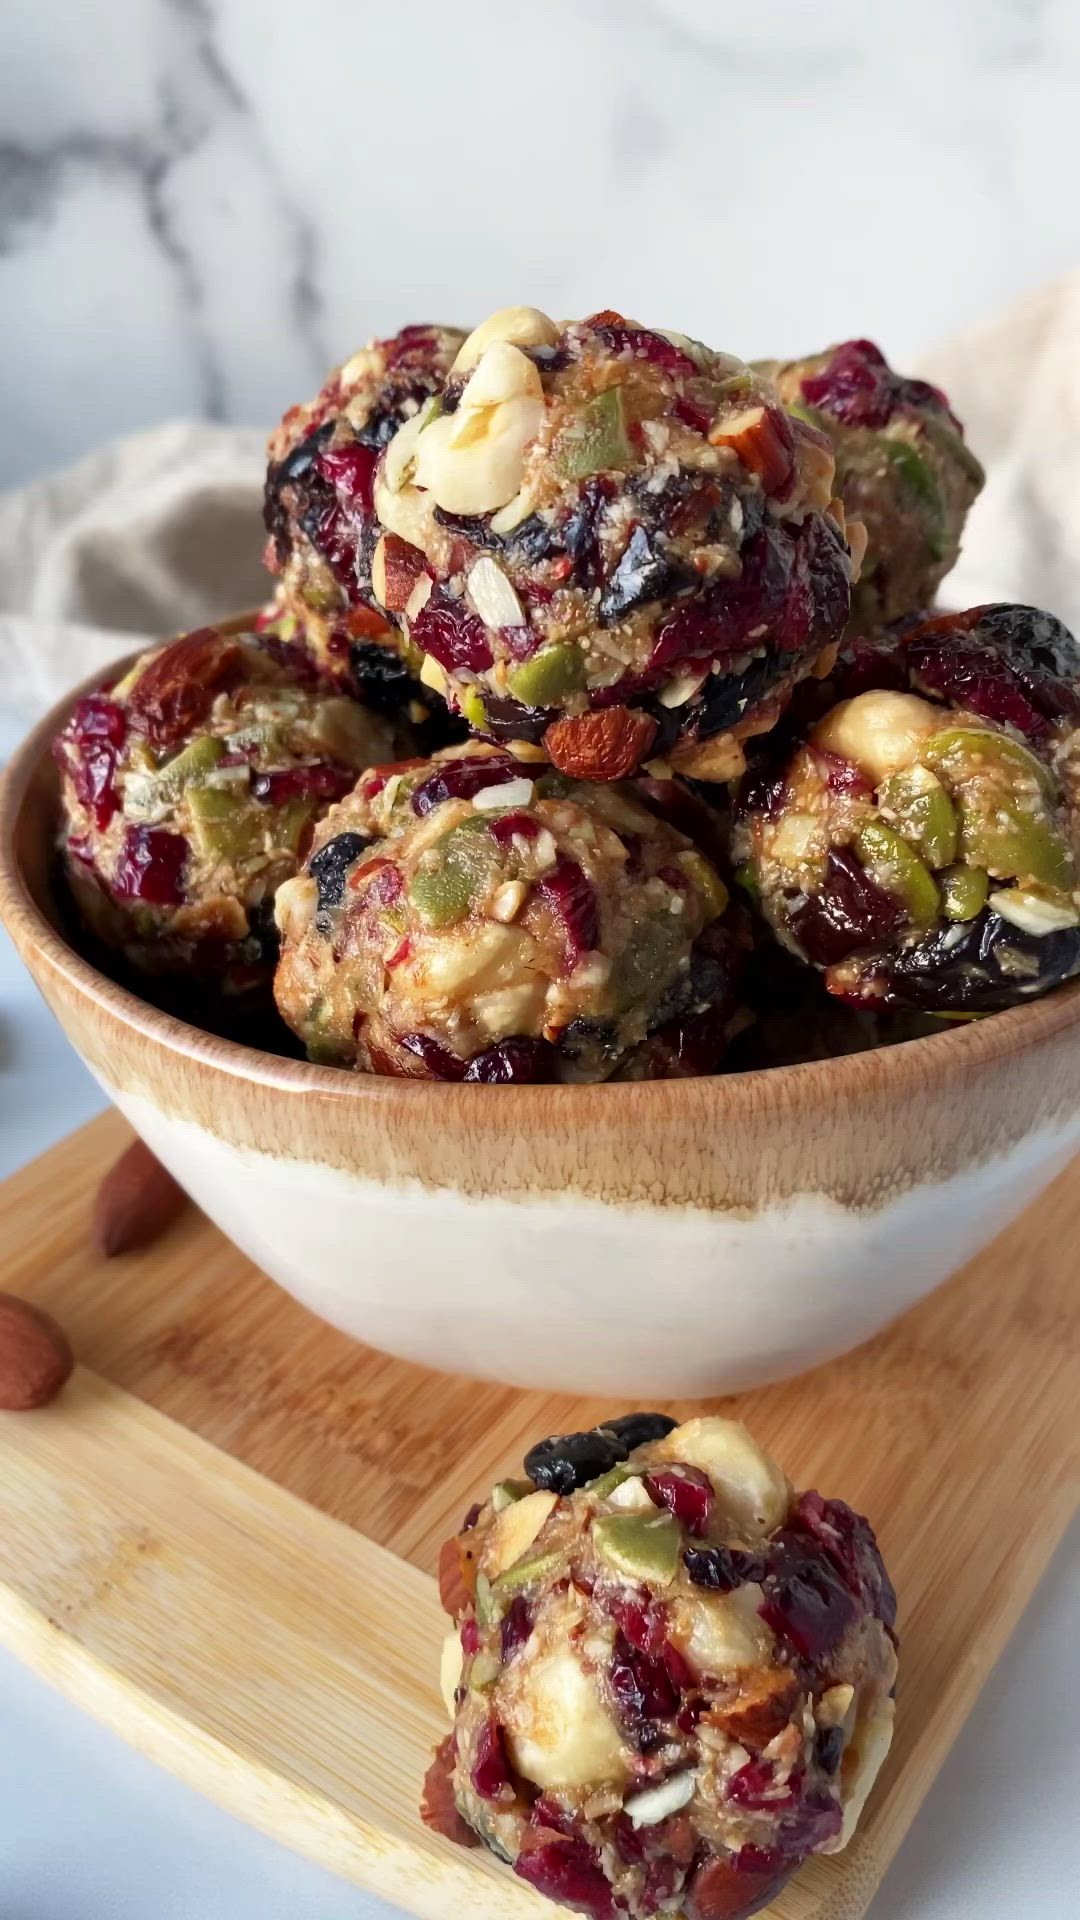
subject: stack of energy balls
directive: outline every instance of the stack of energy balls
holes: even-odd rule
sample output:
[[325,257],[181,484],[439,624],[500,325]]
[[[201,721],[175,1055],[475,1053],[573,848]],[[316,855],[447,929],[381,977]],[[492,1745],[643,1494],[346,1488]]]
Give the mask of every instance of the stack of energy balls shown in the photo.
[[756,366],[606,310],[565,326],[523,306],[499,311],[472,332],[416,325],[359,351],[273,433],[266,487],[267,558],[277,590],[250,633],[205,630],[145,657],[121,683],[82,700],[56,746],[64,781],[63,858],[84,920],[138,974],[197,980],[233,1005],[273,983],[277,1009],[313,1059],[375,1073],[488,1082],[664,1077],[714,1072],[904,1037],[925,1017],[983,1014],[1044,990],[1080,969],[1076,772],[1080,700],[1075,643],[1053,616],[1017,606],[935,618],[929,611],[983,477],[942,392],[895,373],[870,343],[856,340],[804,361]]

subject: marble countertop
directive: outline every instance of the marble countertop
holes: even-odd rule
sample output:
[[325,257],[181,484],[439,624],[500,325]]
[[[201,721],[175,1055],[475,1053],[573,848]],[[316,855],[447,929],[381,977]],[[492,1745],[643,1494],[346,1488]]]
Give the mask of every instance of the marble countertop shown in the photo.
[[477,0],[456,12],[432,1],[315,0],[278,18],[259,0],[7,0],[0,80],[0,357],[6,386],[0,485],[25,479],[118,434],[170,415],[201,414],[263,426],[318,386],[326,370],[369,335],[419,318],[472,322],[496,307],[521,300],[561,314],[612,306],[749,355],[804,352],[857,332],[873,335],[902,363],[1077,263],[1075,114],[1080,74],[1080,11],[1068,0],[913,0],[901,8],[786,0],[742,8],[723,0]]

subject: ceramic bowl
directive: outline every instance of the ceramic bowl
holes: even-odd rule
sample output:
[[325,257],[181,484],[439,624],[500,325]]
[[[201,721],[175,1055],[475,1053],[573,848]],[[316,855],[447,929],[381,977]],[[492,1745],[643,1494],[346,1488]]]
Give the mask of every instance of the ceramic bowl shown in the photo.
[[885,1050],[748,1074],[651,1084],[497,1087],[372,1078],[297,1062],[210,1035],[146,1003],[91,966],[63,937],[50,883],[58,784],[48,745],[85,687],[62,700],[12,759],[0,791],[0,913],[42,994],[100,1085],[213,1221],[266,1273],[311,1309],[358,1339],[421,1363],[531,1386],[632,1396],[694,1396],[747,1386],[805,1369],[868,1339],[975,1254],[1050,1182],[1080,1143],[1080,980],[1041,1001]]

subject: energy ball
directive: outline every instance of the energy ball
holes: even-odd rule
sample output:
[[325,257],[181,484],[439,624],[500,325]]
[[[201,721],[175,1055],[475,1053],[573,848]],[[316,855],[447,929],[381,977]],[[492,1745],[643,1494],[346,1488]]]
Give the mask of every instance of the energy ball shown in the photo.
[[927,382],[896,374],[872,341],[852,340],[810,358],[785,363],[763,362],[763,370],[774,378],[786,408],[826,433],[836,457],[836,487],[848,515],[863,522],[869,539],[854,602],[859,619],[885,623],[931,603],[942,579],[956,562],[965,518],[984,482],[983,468],[964,442],[962,429],[942,391]]
[[318,680],[300,656],[261,635],[227,634],[206,627],[142,656],[122,681],[81,699],[53,747],[62,778],[61,854],[76,906],[91,931],[140,971],[189,974],[233,992],[268,984],[277,954],[271,903],[278,884],[296,872],[318,818],[354,784],[358,772],[403,745],[403,733]]
[[[863,690],[828,710],[799,742],[770,758],[747,780],[739,803],[732,850],[769,923],[787,948],[822,970],[830,993],[876,1011],[903,1007],[946,1014],[992,1012],[1041,993],[1080,971],[1080,658],[1070,635],[1051,615],[1022,606],[996,606],[932,620],[874,648],[859,647],[850,664]],[[850,663],[840,660],[839,686]]]
[[629,785],[586,786],[543,764],[528,767],[495,747],[476,743],[426,760],[370,771],[320,825],[305,872],[279,892],[276,911],[283,944],[275,991],[279,1011],[313,1058],[376,1073],[449,1080],[511,1082],[669,1076],[714,1071],[740,1016],[737,991],[743,955],[742,923],[712,862]]
[[372,491],[382,534],[371,560],[374,598],[399,620],[473,730],[499,741],[530,740],[572,778],[622,779],[653,759],[711,780],[742,771],[741,739],[771,727],[796,682],[826,659],[848,616],[854,568],[840,505],[833,497],[833,454],[825,434],[784,412],[774,388],[740,361],[680,336],[639,326],[610,311],[561,327],[534,308],[509,308],[490,317],[461,346],[443,390],[401,427],[380,458]]
[[637,1412],[586,1433],[543,1440],[525,1459],[526,1481],[503,1481],[442,1552],[439,1592],[457,1624],[445,1643],[440,1680],[454,1728],[428,1776],[424,1817],[451,1833],[451,1813],[538,1891],[597,1920],[676,1913],[688,1920],[739,1920],[768,1904],[809,1854],[839,1851],[849,1840],[891,1740],[896,1673],[895,1596],[870,1526],[844,1503],[793,1492],[783,1473],[737,1421],[705,1416],[677,1425],[666,1416]]
[[[405,421],[413,417],[440,389],[465,335],[459,330],[424,325],[407,327],[391,339],[372,341],[334,371],[312,403],[291,408],[270,437],[264,499],[268,566],[279,576],[275,613],[298,622],[302,641],[321,671],[344,681],[347,689],[376,708],[387,674],[407,672],[411,665],[404,637],[386,620],[371,597],[371,559],[377,535],[372,522],[372,482],[379,453]],[[417,673],[423,657],[415,654]]]

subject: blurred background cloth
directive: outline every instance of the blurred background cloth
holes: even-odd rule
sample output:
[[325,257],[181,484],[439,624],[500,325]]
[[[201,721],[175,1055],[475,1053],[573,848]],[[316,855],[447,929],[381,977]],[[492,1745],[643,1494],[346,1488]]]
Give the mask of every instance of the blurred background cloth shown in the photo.
[[[256,606],[269,595],[270,579],[261,566],[264,436],[250,430],[178,421],[117,441],[71,468],[0,497],[0,698],[27,717],[137,641],[162,637]],[[988,469],[987,487],[970,516],[960,561],[941,593],[946,607],[1010,598],[1045,605],[1080,632],[1080,271],[927,357],[918,370],[943,386],[966,427],[968,440]]]

